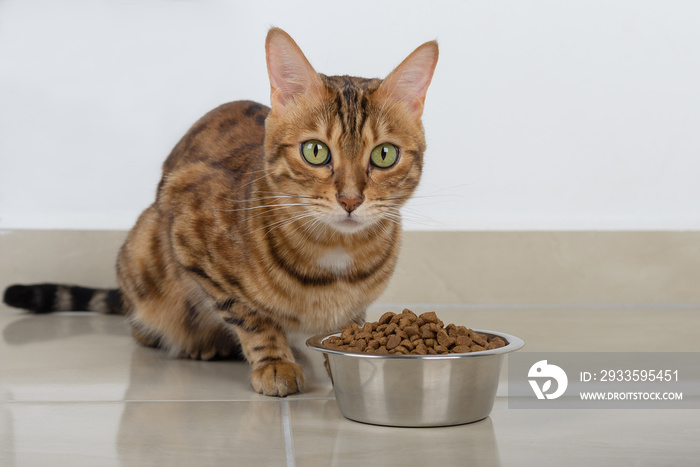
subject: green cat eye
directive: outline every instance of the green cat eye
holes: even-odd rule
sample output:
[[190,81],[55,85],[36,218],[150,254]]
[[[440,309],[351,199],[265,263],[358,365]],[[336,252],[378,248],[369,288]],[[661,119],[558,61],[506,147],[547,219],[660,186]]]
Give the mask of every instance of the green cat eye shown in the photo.
[[322,165],[328,163],[330,160],[331,155],[328,146],[324,143],[317,140],[310,140],[302,143],[302,155],[307,162],[313,165]]
[[373,165],[380,168],[388,168],[394,165],[398,158],[399,151],[397,147],[389,143],[384,143],[374,148],[371,153],[370,158]]

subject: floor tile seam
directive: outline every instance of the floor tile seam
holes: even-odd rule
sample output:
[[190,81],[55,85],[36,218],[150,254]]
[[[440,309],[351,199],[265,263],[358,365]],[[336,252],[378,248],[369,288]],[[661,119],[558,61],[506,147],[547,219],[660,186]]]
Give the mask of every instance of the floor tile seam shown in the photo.
[[254,402],[273,403],[278,403],[281,401],[277,399],[266,400],[262,399],[199,399],[197,400],[179,399],[103,399],[87,400],[83,399],[79,400],[74,400],[0,400],[0,404],[90,404],[132,403],[200,403],[243,402],[250,403]]
[[[649,309],[689,309],[700,308],[700,303],[606,303],[602,302],[550,303],[546,302],[538,303],[530,303],[524,301],[520,303],[465,303],[461,302],[453,303],[407,302],[398,303],[388,302],[376,302],[369,308],[384,308],[391,307],[402,308],[411,306],[418,307],[432,307],[438,309],[508,309],[558,308],[622,309],[636,308]],[[91,317],[105,315],[94,312],[75,312],[67,311],[51,313],[55,316],[78,316]],[[36,314],[19,312],[12,310],[0,310],[0,316],[36,316]]]
[[132,403],[176,403],[174,402],[187,403],[236,402],[254,402],[277,403],[284,400],[297,402],[298,401],[331,401],[336,399],[332,396],[313,396],[307,397],[301,396],[297,397],[279,398],[259,399],[248,398],[234,399],[97,399],[93,400],[77,399],[42,400],[28,399],[0,400],[0,404],[40,403],[69,403],[73,404],[78,403],[123,403],[127,402]]
[[76,316],[86,317],[107,316],[114,318],[120,318],[124,319],[124,316],[120,315],[107,315],[103,313],[84,311],[59,311],[47,313],[38,313],[26,312],[21,310],[17,311],[13,310],[0,310],[0,316],[34,317],[36,316],[47,317],[51,316],[55,317]]
[[289,404],[289,400],[283,397],[280,401],[280,409],[282,429],[285,451],[286,467],[296,467],[296,458],[294,449],[294,445],[292,433],[291,418]]
[[293,396],[286,398],[286,400],[293,401],[324,401],[335,400],[335,396],[307,396],[309,397],[303,396]]
[[500,309],[505,311],[522,309],[526,310],[537,309],[570,309],[613,310],[617,309],[624,310],[634,309],[653,310],[685,310],[700,309],[700,303],[656,303],[652,304],[646,303],[564,303],[512,303],[508,304],[486,303],[442,303],[415,302],[411,303],[375,303],[368,309],[401,308],[413,307],[420,308],[432,308],[436,310],[450,310],[457,309],[480,310],[496,310]]

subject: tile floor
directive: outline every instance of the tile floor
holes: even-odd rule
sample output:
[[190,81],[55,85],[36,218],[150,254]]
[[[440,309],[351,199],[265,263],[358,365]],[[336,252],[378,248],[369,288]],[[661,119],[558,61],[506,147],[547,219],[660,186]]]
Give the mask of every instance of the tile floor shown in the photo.
[[[491,417],[469,425],[426,429],[382,427],[360,424],[341,417],[319,355],[299,345],[300,360],[307,372],[307,390],[302,394],[279,400],[255,394],[248,388],[246,363],[169,360],[164,353],[135,346],[121,317],[72,313],[36,316],[2,310],[0,317],[0,466],[164,466],[253,465],[257,466],[424,465],[542,466],[559,465],[698,465],[700,454],[700,410],[509,410],[505,391],[505,370]],[[700,308],[626,309],[543,307],[492,309],[416,305],[411,308],[418,312],[435,309],[444,321],[468,324],[475,328],[499,330],[524,338],[527,351],[595,351],[699,351]],[[387,309],[399,311],[401,307],[376,306],[368,318],[374,319]]]

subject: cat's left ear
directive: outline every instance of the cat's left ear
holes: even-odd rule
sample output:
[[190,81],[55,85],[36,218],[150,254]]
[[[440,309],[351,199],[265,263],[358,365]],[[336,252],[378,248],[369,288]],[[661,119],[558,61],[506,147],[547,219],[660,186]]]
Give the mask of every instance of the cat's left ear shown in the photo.
[[402,101],[406,104],[410,112],[418,119],[422,115],[426,94],[432,78],[438,60],[439,52],[437,41],[431,41],[423,44],[416,49],[397,67],[384,80],[377,91],[379,97],[384,99]]
[[321,92],[324,88],[320,78],[293,39],[284,31],[278,28],[272,28],[268,33],[266,41],[266,59],[271,88],[271,97],[272,111],[282,111],[298,97],[303,96],[310,97]]

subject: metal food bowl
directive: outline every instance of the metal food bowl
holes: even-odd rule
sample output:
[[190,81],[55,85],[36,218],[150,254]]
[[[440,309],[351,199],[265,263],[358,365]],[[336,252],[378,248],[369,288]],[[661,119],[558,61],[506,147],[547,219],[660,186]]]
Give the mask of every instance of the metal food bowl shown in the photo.
[[504,354],[523,348],[524,341],[514,336],[492,331],[474,330],[490,337],[499,337],[507,343],[504,347],[476,352],[435,355],[388,355],[343,351],[325,347],[323,341],[340,333],[321,334],[308,339],[306,343],[309,348],[320,351],[325,354],[339,409],[346,418],[360,422],[378,425],[412,427],[446,426],[470,423],[486,418],[492,410],[497,390]]

